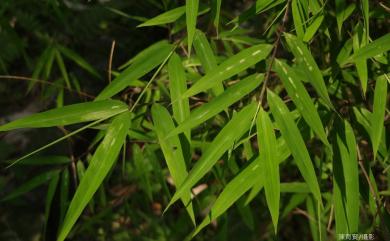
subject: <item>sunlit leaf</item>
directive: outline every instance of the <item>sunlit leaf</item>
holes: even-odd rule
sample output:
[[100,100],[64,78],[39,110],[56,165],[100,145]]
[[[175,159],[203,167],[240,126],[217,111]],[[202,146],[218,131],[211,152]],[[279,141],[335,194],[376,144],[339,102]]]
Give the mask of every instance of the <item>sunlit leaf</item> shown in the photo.
[[307,79],[313,86],[319,95],[328,107],[332,107],[332,106],[322,74],[314,59],[309,50],[303,42],[293,35],[285,33],[285,37],[288,45],[295,57],[298,63],[302,66],[305,73]]
[[278,150],[277,149],[277,143],[272,123],[269,117],[267,112],[260,108],[257,119],[256,123],[257,129],[257,138],[260,151],[260,159],[264,166],[264,172],[267,176],[267,178],[264,178],[264,186],[266,199],[269,211],[270,211],[275,231],[276,234],[277,230],[277,227],[279,215],[280,189],[279,164],[277,157],[275,154]]
[[287,107],[281,99],[277,95],[270,91],[268,91],[267,98],[271,110],[276,122],[277,123],[282,135],[290,149],[292,155],[303,177],[308,185],[310,189],[317,201],[322,202],[320,189],[314,167],[304,141],[298,128],[294,122],[294,120],[290,112]]
[[[249,129],[256,111],[256,105],[257,104],[253,103],[245,107],[232,118],[224,127],[215,138],[212,142],[207,148],[202,155],[201,159],[196,162],[196,163],[189,173],[186,179],[178,189],[172,198],[167,208],[183,196],[187,190],[197,183],[214,165],[223,154],[232,146],[235,141],[245,133]],[[234,129],[234,131],[230,130]]]
[[199,0],[186,0],[186,7],[185,5],[186,11],[186,17],[187,33],[188,49],[189,55],[191,52],[192,44],[195,32],[197,20],[199,4]]
[[190,129],[195,127],[221,112],[226,108],[238,101],[246,95],[247,95],[262,83],[264,76],[263,74],[254,74],[240,81],[232,86],[228,88],[219,96],[218,96],[209,102],[193,110],[188,118],[186,119],[168,135],[170,136],[175,135],[182,132],[187,129]]
[[6,131],[21,128],[34,128],[69,125],[72,124],[79,123],[101,119],[110,117],[127,110],[127,105],[120,101],[112,100],[104,100],[106,101],[89,102],[70,105],[58,108],[35,114],[13,121],[2,126],[0,126],[0,131]]
[[372,143],[374,158],[375,159],[382,135],[382,132],[384,128],[384,120],[386,107],[387,97],[387,84],[386,75],[381,75],[383,76],[377,77],[374,95],[373,111],[370,122],[371,126],[371,135]]
[[151,19],[150,19],[139,25],[136,27],[142,27],[159,25],[163,25],[169,23],[171,23],[175,21],[183,15],[185,14],[186,10],[185,6],[183,6],[168,11],[161,14]]
[[[187,176],[187,170],[183,153],[182,145],[181,145],[179,137],[176,134],[166,139],[167,133],[174,129],[174,124],[168,111],[161,105],[155,104],[152,108],[152,115],[156,133],[159,141],[160,146],[162,150],[169,170],[175,184],[177,188],[180,187]],[[194,213],[192,208],[190,192],[190,187],[188,187],[181,197],[183,203],[186,208],[189,215],[193,223],[195,224],[195,220]]]
[[313,103],[303,84],[297,75],[296,76],[295,70],[286,64],[279,60],[275,60],[275,70],[282,81],[289,95],[305,120],[308,124],[319,137],[325,145],[330,146],[323,126],[319,115]]
[[269,54],[273,46],[266,44],[260,44],[255,46],[248,48],[231,57],[222,63],[212,71],[204,76],[200,79],[189,89],[188,89],[184,95],[184,97],[189,97],[211,88],[215,85],[239,73],[252,66],[258,62],[266,58]]
[[57,239],[57,241],[64,241],[84,209],[105,178],[115,162],[126,137],[131,121],[131,115],[129,112],[125,112],[114,118],[114,119],[108,128],[105,136],[103,140],[96,150],[82,179],[71,201]]

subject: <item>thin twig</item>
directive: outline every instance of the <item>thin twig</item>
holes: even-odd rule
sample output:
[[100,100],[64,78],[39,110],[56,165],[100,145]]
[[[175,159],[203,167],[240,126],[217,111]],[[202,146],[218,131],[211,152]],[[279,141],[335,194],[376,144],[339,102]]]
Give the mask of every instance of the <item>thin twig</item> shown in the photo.
[[77,93],[78,95],[92,99],[93,99],[96,97],[94,96],[81,91],[77,91],[69,88],[65,86],[53,83],[48,81],[37,79],[32,78],[23,76],[5,75],[0,75],[0,79],[7,79],[20,80],[24,80],[31,81],[43,84],[50,85],[57,88],[66,90],[73,93]]
[[289,7],[291,0],[288,0],[287,5],[286,3],[286,8],[281,25],[277,31],[276,41],[274,43],[273,47],[273,51],[267,72],[266,72],[262,88],[258,99],[259,103],[259,105],[262,105],[263,101],[263,100],[269,79],[273,64],[274,61],[280,44],[281,38],[281,34],[284,32],[286,23],[288,22],[289,9],[291,9]]
[[108,79],[109,83],[111,83],[112,67],[113,53],[114,55],[115,43],[116,43],[114,39],[112,42],[110,53],[108,67]]

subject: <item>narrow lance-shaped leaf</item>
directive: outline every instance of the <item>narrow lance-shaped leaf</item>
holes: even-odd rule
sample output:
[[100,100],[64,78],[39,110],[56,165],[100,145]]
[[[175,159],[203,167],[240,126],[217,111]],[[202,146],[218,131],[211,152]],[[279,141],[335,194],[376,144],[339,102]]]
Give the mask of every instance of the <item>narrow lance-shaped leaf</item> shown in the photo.
[[342,158],[344,170],[344,176],[346,184],[347,213],[349,221],[350,232],[354,233],[358,232],[359,218],[359,202],[360,204],[359,195],[359,176],[357,154],[357,145],[354,133],[352,128],[349,123],[345,120],[345,132],[346,146],[348,149],[348,156],[343,156]]
[[292,155],[302,175],[309,187],[314,196],[318,201],[322,203],[320,190],[317,179],[313,164],[311,160],[303,139],[298,128],[295,123],[293,118],[290,112],[287,107],[281,99],[275,94],[271,91],[267,91],[267,97],[268,103],[277,124],[280,129],[281,133],[290,149]]
[[[367,88],[368,77],[367,60],[365,59],[362,59],[355,61],[355,63],[358,75],[360,80],[363,93],[363,95],[365,95]],[[365,46],[368,42],[367,35],[363,33],[365,31],[360,23],[355,28],[355,32],[356,32],[353,37],[353,46],[354,52],[358,51],[361,47]]]
[[321,25],[323,21],[324,17],[325,16],[321,15],[315,18],[315,19],[307,29],[303,38],[303,41],[308,42],[312,39],[317,31]]
[[[154,104],[152,108],[152,114],[155,130],[156,133],[169,170],[174,182],[177,187],[181,186],[183,182],[187,176],[187,170],[183,153],[182,146],[180,142],[179,137],[176,135],[166,138],[167,134],[174,129],[174,124],[168,111],[162,106],[158,104]],[[193,223],[195,224],[195,218],[192,206],[191,199],[190,186],[186,191],[181,198],[183,203],[186,208],[189,215]]]
[[387,84],[386,75],[383,75],[377,78],[374,94],[373,113],[372,113],[370,122],[371,126],[371,138],[373,150],[374,158],[375,159],[381,139],[382,132],[384,128],[384,120],[386,107],[387,95]]
[[59,51],[56,50],[55,53],[58,66],[63,77],[66,85],[69,88],[71,88],[70,82],[67,70],[66,71],[66,67],[62,57]]
[[199,0],[186,0],[186,19],[187,31],[188,51],[190,56],[191,52],[192,44],[195,32],[197,19],[199,4]]
[[[190,109],[189,102],[188,98],[180,98],[187,89],[186,79],[185,72],[180,58],[175,52],[170,58],[168,63],[169,83],[170,94],[173,111],[173,115],[177,123],[180,124],[189,117],[190,113]],[[190,128],[185,133],[187,140],[189,141],[191,140],[190,133]]]
[[0,198],[0,202],[7,201],[11,199],[15,198],[25,193],[30,191],[35,188],[47,182],[57,175],[59,174],[59,170],[55,170],[53,171],[49,171],[42,174],[38,175],[31,179],[27,181],[23,184],[1,199]]
[[69,206],[58,236],[57,241],[63,241],[69,233],[84,209],[95,193],[114,164],[122,146],[125,141],[128,129],[130,128],[131,118],[131,112],[125,112],[114,118],[108,128],[105,136],[103,140],[96,150],[82,179],[77,189]]
[[342,233],[352,233],[357,232],[359,220],[359,179],[358,175],[357,148],[354,134],[352,129],[348,122],[345,121],[344,126],[339,128],[341,133],[336,135],[337,146],[335,146],[335,158],[333,162],[334,182],[334,196],[336,231]]
[[[195,34],[194,41],[194,45],[197,56],[199,58],[206,73],[206,74],[212,72],[212,70],[216,68],[217,66],[217,61],[215,57],[212,49],[204,33],[199,30],[197,30]],[[221,94],[224,90],[223,85],[222,83],[218,83],[213,87],[212,88],[213,94],[216,96]]]
[[257,128],[257,138],[259,146],[260,156],[261,162],[264,163],[264,172],[267,176],[267,178],[264,178],[264,186],[267,204],[270,212],[276,234],[279,214],[280,190],[279,163],[276,155],[277,151],[277,143],[276,138],[274,132],[273,125],[267,113],[261,108],[258,115],[256,124]]
[[302,12],[300,8],[300,1],[298,0],[292,0],[291,5],[293,20],[296,33],[298,37],[298,38],[303,39],[304,35],[305,20]]
[[313,103],[303,84],[297,75],[296,76],[295,70],[286,64],[279,60],[275,60],[275,70],[282,81],[289,95],[305,120],[322,141],[325,145],[330,146],[323,126],[319,115]]
[[127,105],[120,101],[112,100],[104,100],[106,101],[93,102],[89,102],[70,105],[35,114],[13,121],[2,126],[0,126],[0,131],[6,131],[21,128],[35,128],[67,125],[84,122],[102,119],[110,117],[127,110]]
[[353,62],[363,59],[366,59],[374,57],[378,55],[386,52],[390,50],[390,33],[387,34],[377,39],[372,42],[361,48],[357,51],[344,62],[343,61],[342,65]]
[[320,96],[327,106],[333,108],[327,90],[322,74],[314,59],[309,50],[304,43],[295,36],[290,34],[285,33],[285,38],[288,45],[295,57],[298,63],[302,66],[307,78],[313,86],[318,94]]
[[[227,184],[213,205],[210,212],[192,234],[194,236],[212,221],[219,217],[222,214],[247,191],[255,186],[260,186],[260,190],[263,186],[265,177],[264,172],[264,162],[261,161],[260,157],[258,157],[246,167],[232,180]],[[279,138],[277,142],[277,150],[276,152],[278,164],[287,159],[290,153],[287,147],[283,138]],[[302,184],[299,186],[302,188]],[[282,185],[281,188],[282,191]]]
[[211,101],[193,110],[188,118],[185,120],[168,135],[170,136],[175,135],[184,131],[184,130],[193,128],[202,123],[221,112],[226,108],[238,101],[248,94],[261,84],[264,78],[264,74],[253,74],[240,81],[227,89],[219,96],[218,96]]
[[141,56],[128,67],[108,85],[106,87],[96,98],[95,100],[101,100],[109,98],[120,92],[135,81],[136,81],[143,76],[148,73],[164,61],[170,54],[173,49],[173,46],[165,42],[166,43],[160,45],[152,51],[148,51],[147,54]]
[[184,97],[189,97],[211,88],[218,83],[235,75],[241,72],[254,65],[258,62],[265,59],[269,54],[272,48],[272,46],[268,44],[260,44],[246,49],[231,57],[222,63],[211,72],[207,74],[200,79],[189,89],[188,89],[184,95]]
[[219,30],[220,12],[221,10],[222,0],[212,0],[212,14],[213,24],[216,30],[217,35],[218,37]]
[[256,104],[253,103],[245,107],[233,117],[219,133],[205,151],[200,159],[196,163],[181,186],[177,190],[171,200],[166,209],[180,198],[182,197],[185,192],[199,181],[214,165],[223,154],[233,145],[235,141],[245,133],[249,129],[256,111]]
[[246,167],[232,180],[226,185],[222,192],[214,203],[210,212],[204,219],[196,228],[191,235],[193,237],[198,233],[212,221],[219,217],[221,215],[235,202],[246,192],[253,186],[257,176],[261,170],[261,162],[259,157]]
[[174,22],[183,15],[186,11],[185,5],[168,11],[161,14],[151,19],[150,19],[139,25],[136,27],[142,27],[159,25],[163,25],[165,24]]
[[72,50],[63,46],[64,45],[58,45],[57,43],[56,47],[62,54],[73,61],[82,68],[91,74],[98,78],[101,78],[100,74],[83,58],[75,52]]

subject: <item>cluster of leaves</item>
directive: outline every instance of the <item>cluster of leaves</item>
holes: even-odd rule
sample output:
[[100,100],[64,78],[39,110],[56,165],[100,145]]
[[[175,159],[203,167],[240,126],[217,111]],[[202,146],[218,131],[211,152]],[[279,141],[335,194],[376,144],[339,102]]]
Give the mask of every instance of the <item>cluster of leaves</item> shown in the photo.
[[[112,74],[116,77],[91,101],[63,106],[63,101],[57,101],[57,108],[25,117],[0,126],[1,132],[24,128],[62,127],[85,122],[89,123],[22,157],[8,162],[8,168],[30,165],[52,166],[4,196],[1,202],[8,202],[45,183],[49,183],[45,203],[45,233],[54,212],[58,213],[58,231],[54,236],[60,241],[81,235],[110,213],[114,217],[116,207],[121,206],[120,217],[136,215],[129,204],[135,188],[142,191],[143,200],[165,208],[163,219],[176,208],[176,218],[186,227],[178,235],[155,233],[161,240],[207,238],[201,231],[211,223],[220,227],[212,234],[214,239],[228,240],[235,224],[226,221],[236,210],[243,222],[254,232],[241,240],[251,240],[253,236],[269,239],[304,235],[288,227],[292,214],[303,214],[305,222],[301,231],[313,240],[336,239],[338,234],[372,233],[384,239],[390,239],[390,217],[386,207],[389,180],[389,101],[388,96],[390,35],[388,31],[389,8],[381,3],[370,3],[366,0],[350,3],[344,0],[329,1],[315,0],[258,0],[236,17],[220,0],[205,1],[186,0],[184,5],[173,1],[151,2],[165,10],[160,15],[144,21],[137,27],[165,28],[169,38],[157,42],[141,51]],[[34,68],[33,79],[47,75],[47,60],[57,63],[65,86],[69,89],[74,88],[67,73],[62,56],[69,58],[92,75],[100,75],[80,55],[60,45],[50,45],[42,54]],[[61,141],[68,140],[88,129],[96,130],[96,136],[81,156],[41,156],[39,152]],[[119,196],[109,189],[112,183],[120,183]],[[110,9],[123,15],[119,10]]]

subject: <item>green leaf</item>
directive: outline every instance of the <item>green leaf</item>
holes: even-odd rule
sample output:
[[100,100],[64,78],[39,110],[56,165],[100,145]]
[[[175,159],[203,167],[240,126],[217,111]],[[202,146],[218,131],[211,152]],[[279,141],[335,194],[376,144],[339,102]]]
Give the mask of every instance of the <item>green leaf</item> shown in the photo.
[[336,231],[342,233],[354,233],[358,231],[359,217],[359,179],[356,143],[352,128],[346,120],[343,128],[340,132],[345,132],[343,133],[337,134],[337,147],[335,148],[336,152],[333,168],[334,172],[334,197],[335,207]]
[[54,177],[59,174],[59,170],[52,170],[54,171],[49,171],[36,176],[30,180],[26,181],[20,186],[7,195],[1,199],[0,198],[0,202],[8,201],[26,193],[39,186],[42,185],[50,180]]
[[321,194],[316,175],[313,164],[311,160],[304,141],[298,128],[295,123],[293,118],[289,110],[280,97],[279,97],[271,91],[267,91],[267,100],[273,115],[282,135],[290,149],[292,155],[302,175],[309,187],[314,196],[318,201],[322,203]]
[[158,45],[158,48],[148,49],[148,51],[140,56],[128,67],[108,85],[102,91],[96,98],[95,101],[100,100],[107,99],[113,96],[121,91],[146,74],[165,61],[169,56],[173,50],[173,46],[166,42],[164,44]]
[[197,19],[198,13],[199,4],[199,0],[186,0],[186,7],[185,5],[186,11],[186,18],[187,32],[188,50],[189,56],[191,53],[192,44],[195,32]]
[[387,96],[387,82],[386,77],[387,76],[383,75],[378,77],[376,83],[374,94],[373,113],[372,113],[370,122],[371,126],[371,135],[372,143],[374,158],[375,159],[382,136],[382,132],[384,128],[384,120],[386,108]]
[[189,89],[188,89],[184,95],[184,97],[189,97],[211,88],[218,83],[235,75],[241,72],[254,65],[258,62],[266,58],[269,54],[272,49],[272,45],[266,44],[260,44],[246,49],[231,57],[219,65],[218,67],[214,68],[212,72],[208,73],[200,79]]
[[63,59],[61,55],[58,51],[55,51],[55,54],[58,66],[63,77],[66,85],[70,90],[71,88],[69,77]]
[[151,19],[150,19],[139,25],[136,27],[145,27],[150,26],[163,25],[165,24],[174,22],[183,15],[186,11],[185,5],[168,11],[161,14]]
[[[181,186],[187,176],[187,170],[184,157],[181,143],[178,136],[174,135],[166,139],[167,134],[173,130],[175,126],[168,111],[162,106],[158,104],[154,104],[152,108],[152,115],[155,129],[154,129],[156,133],[169,170],[175,184],[177,188]],[[189,215],[193,223],[195,224],[195,219],[191,201],[190,188],[192,187],[188,187],[184,193],[181,198],[183,203],[186,208]]]
[[199,224],[191,235],[193,237],[198,233],[212,221],[219,217],[221,215],[231,206],[246,192],[253,186],[257,176],[258,176],[261,169],[261,163],[260,158],[257,158],[246,167],[233,179],[227,184],[212,206],[211,210],[207,216],[203,220],[200,225]]
[[322,141],[325,145],[330,146],[329,142],[328,142],[326,133],[322,124],[321,119],[316,109],[314,104],[306,90],[303,84],[295,72],[295,70],[286,64],[281,61],[276,59],[275,62],[275,70],[282,81],[289,95],[305,120]]
[[2,126],[0,126],[0,131],[6,131],[21,128],[37,128],[44,127],[61,126],[84,122],[96,120],[110,117],[127,110],[127,106],[123,102],[114,100],[104,100],[106,101],[90,102],[82,103],[70,105],[58,108],[35,114],[13,121]]
[[296,36],[289,34],[285,33],[285,38],[288,45],[295,57],[298,63],[302,66],[307,78],[308,79],[327,106],[333,108],[332,104],[330,100],[324,80],[321,72],[309,50],[303,42],[299,40]]
[[[173,109],[173,114],[174,118],[179,125],[186,119],[190,116],[190,109],[189,102],[188,98],[181,98],[181,97],[187,89],[187,86],[185,72],[180,58],[175,52],[170,58],[168,63],[169,83],[169,87],[172,107]],[[187,140],[191,140],[190,129],[188,129],[185,133]]]
[[292,0],[291,5],[293,20],[295,28],[296,33],[299,39],[303,39],[305,30],[304,31],[305,25],[305,20],[304,15],[301,8],[299,0]]
[[358,232],[360,200],[359,199],[359,173],[358,168],[357,149],[357,145],[354,133],[352,128],[349,123],[345,120],[345,133],[346,145],[348,149],[348,156],[343,154],[342,158],[344,171],[344,175],[346,186],[347,213],[349,222],[350,232],[354,233]]
[[202,155],[202,157],[196,163],[189,173],[186,179],[178,189],[172,198],[166,209],[167,209],[175,202],[182,197],[184,193],[199,181],[214,165],[225,152],[233,145],[235,141],[245,133],[249,129],[256,111],[256,103],[251,103],[253,104],[248,105],[235,115],[218,134]]
[[341,64],[344,64],[358,61],[359,60],[371,58],[386,52],[390,50],[390,33],[387,34],[381,37],[366,45],[358,50],[344,62]]
[[65,216],[66,210],[68,208],[69,202],[69,189],[70,177],[68,168],[66,168],[61,172],[60,187],[60,192],[59,211],[59,225],[60,227],[62,223]]
[[227,89],[220,95],[215,98],[211,101],[193,110],[188,118],[186,119],[177,127],[171,132],[170,132],[168,136],[177,135],[185,130],[190,129],[195,127],[221,112],[228,107],[234,103],[242,99],[246,95],[247,95],[262,83],[264,76],[263,74],[253,74],[240,81]]
[[274,227],[275,233],[277,232],[277,228],[279,213],[280,191],[279,163],[276,155],[277,151],[277,143],[272,123],[267,113],[261,108],[258,115],[256,124],[257,128],[257,138],[260,151],[260,159],[263,164],[264,162],[264,172],[267,176],[267,178],[264,178],[264,186],[266,199],[269,211],[270,211]]
[[216,30],[217,35],[218,37],[219,31],[220,13],[221,10],[222,0],[212,0],[212,16],[213,24]]
[[83,58],[75,52],[72,50],[61,45],[58,45],[57,43],[56,47],[62,54],[73,61],[82,68],[91,74],[100,79],[101,77],[99,73]]
[[103,140],[96,150],[82,179],[76,191],[70,204],[58,236],[57,241],[63,241],[69,233],[84,209],[95,193],[114,164],[122,146],[125,141],[128,129],[130,128],[131,118],[131,112],[126,112],[115,117],[106,132],[106,134]]
[[[212,49],[204,33],[199,30],[197,30],[195,34],[194,41],[194,45],[197,56],[199,59],[206,73],[206,74],[212,72],[212,70],[216,68],[217,66],[217,61],[214,54]],[[212,87],[212,90],[215,96],[219,95],[224,91],[223,84],[219,83]]]
[[44,229],[43,233],[45,236],[47,228],[49,219],[51,206],[56,192],[59,180],[59,174],[58,174],[51,178],[48,188],[45,200],[45,218]]
[[323,21],[324,17],[323,15],[318,15],[320,16],[316,17],[309,27],[307,29],[304,35],[303,40],[303,41],[308,42],[312,39],[317,31],[321,25]]
[[355,8],[355,4],[350,4],[347,8],[345,0],[335,0],[336,12],[336,19],[338,27],[338,32],[340,36],[341,34],[342,26],[346,19],[351,15]]

